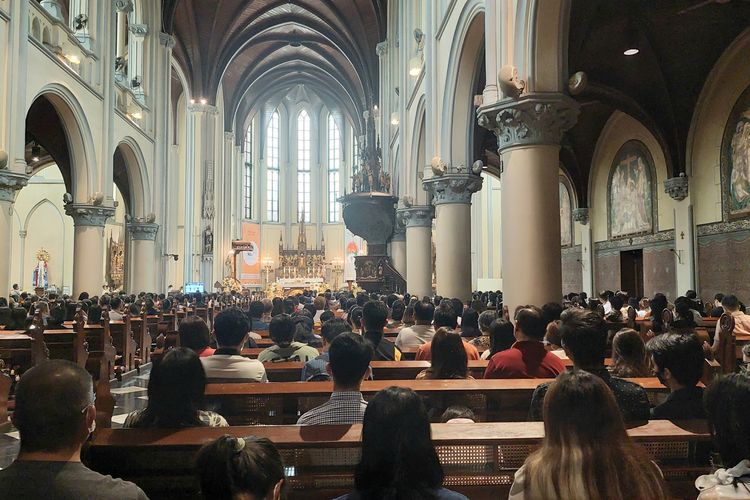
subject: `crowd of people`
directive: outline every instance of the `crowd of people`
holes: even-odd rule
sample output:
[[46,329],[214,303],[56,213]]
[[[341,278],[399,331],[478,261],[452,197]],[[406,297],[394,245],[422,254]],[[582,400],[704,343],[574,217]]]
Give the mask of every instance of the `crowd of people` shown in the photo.
[[[167,351],[151,368],[146,408],[128,414],[123,427],[138,428],[227,427],[224,417],[205,408],[203,396],[207,382],[268,382],[266,364],[282,361],[302,361],[300,381],[333,380],[331,399],[299,416],[298,425],[362,424],[362,457],[354,472],[355,490],[342,499],[460,499],[466,497],[443,487],[444,472],[431,440],[430,422],[469,423],[478,421],[471,409],[459,405],[436,409],[408,387],[389,387],[366,402],[360,384],[372,377],[372,360],[399,361],[404,350],[416,351],[416,359],[431,362],[416,379],[470,379],[469,360],[488,359],[483,378],[532,378],[555,379],[537,386],[530,403],[528,420],[545,422],[542,444],[517,472],[509,495],[512,500],[565,498],[660,499],[668,497],[659,467],[627,435],[625,424],[653,419],[707,419],[722,468],[717,473],[697,478],[701,498],[750,498],[750,375],[744,370],[715,380],[704,389],[700,382],[706,357],[711,355],[713,343],[703,343],[691,330],[707,315],[731,314],[740,332],[750,320],[734,295],[716,296],[716,310],[706,311],[691,291],[670,304],[662,293],[647,300],[607,291],[591,301],[583,294],[569,295],[559,304],[519,306],[512,314],[502,308],[502,293],[476,293],[467,305],[455,298],[331,293],[252,301],[247,309],[227,307],[214,318],[212,332],[201,318],[189,316],[179,324],[180,346]],[[0,472],[0,491],[18,491],[18,498],[33,498],[41,484],[75,498],[146,498],[135,485],[97,474],[80,464],[80,448],[93,431],[96,412],[90,375],[73,363],[56,359],[27,370],[17,385],[13,422],[20,432],[21,450],[14,464]],[[287,485],[281,455],[268,439],[223,437],[202,447],[195,462],[205,498],[282,498]],[[86,300],[89,319],[97,307],[174,308],[175,304],[204,303],[208,298],[143,296],[79,298],[77,308]],[[643,387],[627,378],[656,376],[670,392],[660,405],[652,406]],[[627,319],[629,307],[653,324],[647,343],[635,330],[611,327]],[[268,331],[273,344],[252,360],[241,351],[260,337],[254,331]],[[662,322],[663,309],[674,309],[674,329],[670,332]],[[48,297],[49,309],[69,309],[65,298]],[[16,303],[16,308],[42,301],[26,298]],[[385,329],[398,333],[394,341],[385,337]],[[574,366],[566,370],[566,357]],[[604,363],[611,351],[611,364]]]

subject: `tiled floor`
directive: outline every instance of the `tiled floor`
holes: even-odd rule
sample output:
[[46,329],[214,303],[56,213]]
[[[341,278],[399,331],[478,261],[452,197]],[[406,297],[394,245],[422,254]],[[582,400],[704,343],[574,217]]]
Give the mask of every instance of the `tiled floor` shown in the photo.
[[[122,383],[117,382],[113,382],[111,392],[115,398],[116,404],[112,421],[112,427],[115,428],[121,427],[127,414],[135,410],[145,408],[147,399],[146,388],[148,383],[148,379],[149,365],[142,368],[141,375],[128,378]],[[19,436],[17,431],[13,431],[5,434],[0,434],[0,468],[7,467],[15,458],[18,452],[19,446]]]

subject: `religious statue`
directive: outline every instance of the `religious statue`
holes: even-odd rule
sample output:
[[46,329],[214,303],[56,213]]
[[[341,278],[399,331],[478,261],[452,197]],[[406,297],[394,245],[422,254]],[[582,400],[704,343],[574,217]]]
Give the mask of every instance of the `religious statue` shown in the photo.
[[213,235],[211,226],[209,224],[204,231],[203,242],[203,255],[209,255],[213,253]]
[[42,248],[36,252],[37,263],[32,276],[32,284],[34,288],[41,288],[46,289],[48,286],[48,263],[50,259],[50,255],[48,251]]

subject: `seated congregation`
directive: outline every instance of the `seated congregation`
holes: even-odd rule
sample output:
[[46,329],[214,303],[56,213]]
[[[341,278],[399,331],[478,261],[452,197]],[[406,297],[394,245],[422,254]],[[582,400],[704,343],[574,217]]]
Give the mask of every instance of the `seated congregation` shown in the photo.
[[[456,299],[367,294],[305,292],[302,296],[273,299],[197,294],[79,297],[23,297],[1,304],[0,351],[8,377],[4,411],[20,434],[20,450],[14,462],[0,473],[0,491],[16,498],[191,498],[254,499],[276,498],[417,499],[505,498],[516,499],[589,498],[593,499],[750,498],[750,377],[743,362],[743,344],[750,340],[750,318],[735,295],[717,296],[710,311],[689,293],[670,304],[662,293],[647,299],[605,292],[590,301],[584,294],[568,295],[559,303],[519,306],[511,316],[499,293],[475,293],[469,305]],[[148,374],[146,405],[127,414],[121,428],[113,429],[110,380],[130,373]],[[83,360],[73,346],[85,339]],[[63,350],[63,336],[73,348]]]

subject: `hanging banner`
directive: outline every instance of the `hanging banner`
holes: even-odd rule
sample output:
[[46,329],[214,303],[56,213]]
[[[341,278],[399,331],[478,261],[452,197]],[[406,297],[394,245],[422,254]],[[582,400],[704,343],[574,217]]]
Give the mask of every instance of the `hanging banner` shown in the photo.
[[236,259],[238,267],[237,278],[243,286],[261,286],[260,234],[260,225],[256,223],[242,222],[242,237],[240,241],[233,242],[233,248],[237,252]]
[[347,229],[344,230],[345,243],[344,281],[352,280],[356,280],[355,257],[359,255],[367,255],[367,243],[363,238],[356,236]]

